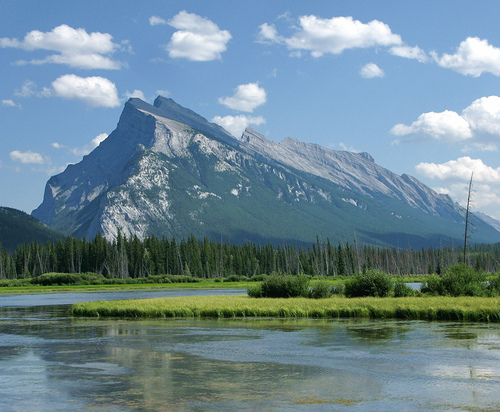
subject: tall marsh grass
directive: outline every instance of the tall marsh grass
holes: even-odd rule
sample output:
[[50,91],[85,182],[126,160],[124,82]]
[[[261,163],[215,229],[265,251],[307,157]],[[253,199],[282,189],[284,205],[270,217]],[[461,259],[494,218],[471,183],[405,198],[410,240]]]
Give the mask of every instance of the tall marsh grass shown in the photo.
[[414,320],[449,320],[491,322],[500,322],[500,298],[466,297],[444,297],[362,298],[348,298],[337,296],[325,299],[291,298],[266,298],[256,299],[245,296],[191,296],[189,297],[178,297],[132,300],[79,303],[72,306],[71,314],[75,316],[100,317],[151,318],[192,317],[225,318],[264,317],[289,318],[374,318],[385,319],[390,318]]

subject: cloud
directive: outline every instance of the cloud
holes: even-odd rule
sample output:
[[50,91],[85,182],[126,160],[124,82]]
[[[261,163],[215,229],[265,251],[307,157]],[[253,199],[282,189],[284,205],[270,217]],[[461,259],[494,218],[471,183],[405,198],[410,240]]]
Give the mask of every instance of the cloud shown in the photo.
[[73,154],[79,156],[83,156],[88,154],[98,146],[103,141],[108,137],[108,133],[101,133],[94,138],[90,143],[82,147],[69,148],[65,145],[55,142],[50,145],[59,150],[66,149]]
[[36,152],[30,151],[23,152],[16,150],[9,153],[10,157],[12,161],[19,162],[25,164],[46,164],[50,162],[48,158]]
[[162,90],[163,89],[158,89],[157,91],[156,89],[156,94],[161,96],[165,97],[170,95],[170,92],[169,91],[164,89]]
[[21,107],[21,105],[20,104],[16,104],[13,100],[9,99],[4,99],[6,100],[2,100],[2,104],[5,106],[10,107],[15,107],[20,109]]
[[14,94],[19,97],[30,97],[36,94],[37,94],[36,88],[36,84],[32,81],[30,80],[26,80],[20,90],[16,90]]
[[90,107],[106,107],[110,108],[119,106],[121,102],[119,98],[115,84],[106,78],[98,77],[89,77],[83,78],[73,74],[68,74],[60,77],[53,82],[49,94],[71,100],[80,100]]
[[142,91],[137,89],[132,92],[127,91],[125,94],[125,95],[127,99],[132,98],[138,98],[144,101],[147,101]]
[[336,17],[329,19],[323,19],[313,15],[299,17],[299,27],[295,27],[295,32],[289,37],[280,36],[274,26],[266,23],[259,27],[258,42],[284,44],[292,51],[309,51],[313,57],[317,58],[327,54],[339,54],[347,49],[397,45],[402,44],[401,36],[393,33],[388,25],[378,20],[374,20],[368,23],[363,23],[350,17]]
[[374,63],[368,63],[359,72],[362,77],[367,79],[372,78],[378,77],[380,78],[385,76],[384,72],[379,66]]
[[431,112],[422,114],[409,126],[402,124],[397,124],[389,132],[397,136],[404,136],[414,134],[418,134],[427,135],[437,140],[444,140],[450,142],[465,140],[472,138],[472,132],[468,123],[465,119],[453,111],[447,110],[439,113]]
[[231,97],[218,98],[218,102],[233,110],[248,112],[253,112],[253,110],[267,101],[267,97],[265,89],[259,86],[258,83],[250,83],[246,84],[240,85],[235,89],[235,94]]
[[468,189],[468,184],[473,172],[473,193],[472,200],[474,205],[479,208],[496,206],[500,206],[500,168],[494,168],[487,165],[480,159],[473,159],[466,156],[440,164],[432,163],[420,163],[415,168],[416,172],[425,177],[438,180],[446,186],[434,189],[439,192],[448,194],[462,205],[466,204]]
[[485,97],[475,100],[470,106],[463,110],[462,117],[468,121],[471,127],[476,133],[496,135],[500,137],[500,97],[496,96],[488,96],[490,97]]
[[108,136],[108,134],[106,133],[102,133],[98,135],[93,139],[92,138],[91,144],[93,147],[94,148],[100,145],[100,143],[104,141]]
[[450,143],[463,143],[467,145],[463,147],[463,151],[478,150],[482,150],[493,151],[497,150],[497,144],[500,139],[500,97],[496,96],[489,96],[475,100],[472,104],[463,110],[461,114],[447,110],[439,113],[431,112],[422,114],[410,125],[398,124],[393,127],[390,132],[396,136],[419,135],[427,136],[437,140],[441,140]]
[[244,131],[248,126],[253,125],[258,126],[265,123],[265,119],[261,116],[255,117],[240,115],[238,116],[227,116],[223,117],[219,116],[215,116],[211,121],[221,126],[228,131],[234,136],[237,137],[241,136]]
[[500,49],[489,44],[487,40],[482,40],[476,37],[468,37],[465,41],[461,42],[455,54],[443,54],[440,58],[436,52],[430,53],[439,66],[453,70],[464,75],[469,75],[475,77],[479,77],[482,73],[487,72],[491,73],[496,76],[500,76]]
[[226,45],[232,37],[229,31],[220,29],[216,24],[207,19],[185,11],[181,11],[167,23],[179,31],[174,32],[166,48],[171,58],[184,58],[193,61],[208,61],[221,59],[221,53],[227,50]]
[[438,179],[444,181],[456,181],[469,182],[472,172],[474,172],[474,181],[486,183],[491,183],[500,184],[500,168],[493,168],[484,164],[481,159],[473,159],[467,156],[465,156],[456,160],[452,160],[442,164],[428,163],[420,163],[415,168],[418,173],[426,177],[433,179]]
[[112,60],[109,56],[121,46],[112,42],[112,36],[107,33],[94,32],[89,34],[82,28],[75,29],[65,24],[55,27],[51,32],[43,32],[36,30],[27,33],[23,40],[4,38],[0,38],[0,47],[9,47],[22,49],[27,51],[44,50],[57,52],[42,59],[36,59],[29,61],[19,61],[18,64],[45,64],[50,63],[59,64],[63,64],[71,67],[85,69],[119,69],[122,65],[119,61]]
[[389,49],[389,53],[393,55],[409,59],[415,59],[422,63],[426,63],[430,60],[429,56],[420,48],[418,46],[412,47],[405,45],[401,45],[399,46],[394,46]]
[[162,18],[158,16],[152,16],[149,18],[149,22],[151,26],[160,25],[168,24],[167,23],[167,21]]

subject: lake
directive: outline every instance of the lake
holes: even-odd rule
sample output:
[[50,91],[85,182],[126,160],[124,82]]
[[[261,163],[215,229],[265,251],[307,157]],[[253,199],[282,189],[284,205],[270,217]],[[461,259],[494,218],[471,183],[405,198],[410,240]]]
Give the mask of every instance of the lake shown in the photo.
[[118,319],[85,319],[68,317],[67,311],[71,303],[87,301],[187,295],[244,293],[231,290],[192,290],[148,291],[14,295],[0,295],[0,411],[232,411],[236,410],[261,411],[428,411],[471,410],[488,411],[500,409],[500,324],[446,322],[343,320],[286,320],[272,319],[218,320],[183,319],[152,320]]

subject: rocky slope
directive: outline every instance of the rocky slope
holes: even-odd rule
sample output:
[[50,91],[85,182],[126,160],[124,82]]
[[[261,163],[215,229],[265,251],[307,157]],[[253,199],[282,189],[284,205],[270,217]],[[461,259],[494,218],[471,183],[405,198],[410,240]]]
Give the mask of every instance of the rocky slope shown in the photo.
[[[48,181],[43,202],[32,215],[64,233],[91,238],[99,231],[112,240],[119,231],[128,236],[206,236],[240,243],[245,241],[310,243],[318,236],[336,241],[358,241],[380,245],[409,246],[441,245],[461,241],[464,211],[447,196],[438,194],[411,176],[395,174],[377,165],[369,154],[328,150],[317,145],[288,138],[279,143],[273,142],[249,128],[240,139],[236,139],[223,129],[170,99],[158,97],[152,106],[138,99],[130,99],[126,104],[116,129],[91,153]],[[500,233],[480,219],[475,219],[474,242],[492,242],[500,240]]]

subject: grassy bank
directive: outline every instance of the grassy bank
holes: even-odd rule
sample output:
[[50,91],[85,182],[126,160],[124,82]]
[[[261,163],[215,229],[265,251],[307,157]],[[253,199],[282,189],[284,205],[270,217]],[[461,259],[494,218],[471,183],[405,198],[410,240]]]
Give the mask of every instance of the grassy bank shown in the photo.
[[143,317],[147,318],[176,317],[209,317],[214,318],[257,317],[298,318],[353,318],[357,317],[379,319],[392,318],[422,320],[454,320],[492,322],[500,322],[500,298],[460,297],[445,297],[365,298],[354,298],[336,297],[318,300],[303,298],[275,299],[261,298],[257,299],[246,296],[198,296],[194,297],[182,297],[79,303],[72,306],[71,313],[76,316],[100,317]]
[[0,287],[0,294],[35,293],[81,292],[95,292],[118,291],[143,290],[168,289],[246,289],[252,282],[224,282],[205,281],[198,283],[163,283],[159,284],[155,283],[143,284],[120,284],[98,285],[60,285],[42,286],[36,285],[24,286]]

